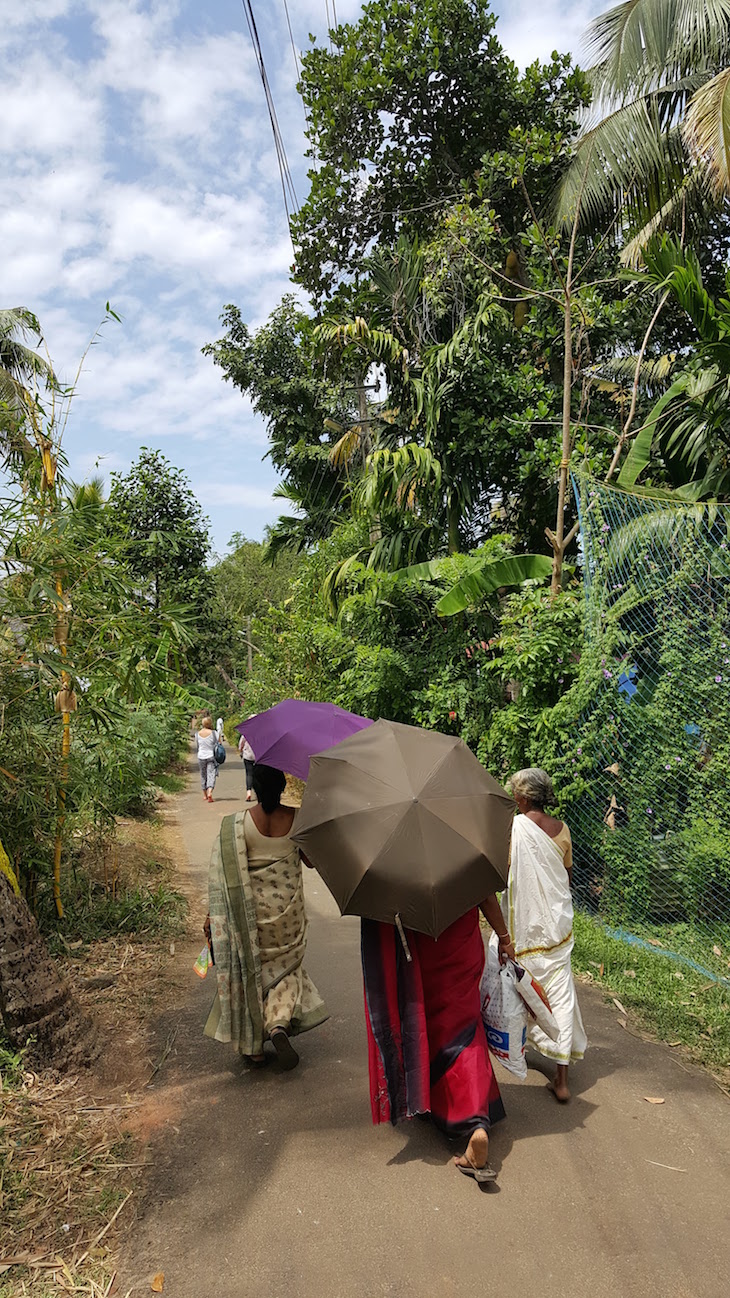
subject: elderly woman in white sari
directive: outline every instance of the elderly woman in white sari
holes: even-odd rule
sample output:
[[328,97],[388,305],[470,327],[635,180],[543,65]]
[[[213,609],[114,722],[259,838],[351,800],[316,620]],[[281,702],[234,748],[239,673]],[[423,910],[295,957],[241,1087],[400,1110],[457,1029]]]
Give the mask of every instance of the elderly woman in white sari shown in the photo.
[[272,1042],[282,1068],[293,1069],[300,1060],[289,1038],[321,1024],[328,1016],[323,1001],[303,967],[307,932],[300,852],[289,836],[295,810],[280,804],[286,781],[282,772],[258,763],[253,774],[258,805],[224,818],[212,855],[209,880],[209,914],[205,927],[211,945],[217,979],[216,998],[204,1031],[220,1042],[230,1042],[252,1066],[265,1065],[264,1041]]
[[555,800],[552,783],[546,772],[538,768],[528,768],[515,774],[511,781],[511,789],[520,813],[514,819],[511,843],[511,862],[507,889],[502,897],[503,916],[513,943],[515,957],[544,987],[560,1030],[558,1040],[553,1042],[536,1024],[530,1028],[529,1039],[541,1055],[557,1063],[556,1074],[550,1088],[560,1103],[569,1101],[568,1070],[569,1062],[583,1058],[587,1043],[571,968],[571,954],[573,947],[573,908],[571,892],[572,844],[568,826],[546,812]]

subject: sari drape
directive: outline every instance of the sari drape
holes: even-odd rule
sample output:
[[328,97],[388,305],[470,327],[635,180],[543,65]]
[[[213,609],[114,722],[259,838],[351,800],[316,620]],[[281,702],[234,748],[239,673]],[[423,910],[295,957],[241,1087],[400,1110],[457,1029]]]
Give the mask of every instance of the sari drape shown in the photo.
[[502,908],[506,924],[515,947],[516,959],[543,985],[560,1030],[559,1039],[554,1043],[535,1023],[529,1027],[528,1039],[542,1055],[563,1065],[583,1057],[588,1044],[578,1003],[571,967],[571,954],[573,947],[573,906],[568,875],[560,848],[529,816],[517,815],[513,823],[511,846],[511,862],[507,888],[502,897]]
[[244,1055],[261,1054],[264,1041],[275,1027],[284,1027],[292,1036],[308,1030],[325,1021],[328,1016],[323,1002],[302,964],[306,947],[307,925],[299,851],[288,838],[267,838],[257,832],[255,859],[249,862],[246,811],[225,817],[212,853],[209,877],[209,908],[217,987],[216,996],[204,1030],[205,1034],[232,1045]]
[[397,1122],[420,1113],[430,1113],[433,1121],[451,1137],[469,1137],[478,1127],[488,1128],[505,1115],[490,1059],[481,1015],[480,982],[485,956],[476,908],[451,925],[438,939],[408,930],[407,939],[413,961],[408,962],[395,927],[368,920],[362,920],[362,945],[372,1118],[374,1123]]

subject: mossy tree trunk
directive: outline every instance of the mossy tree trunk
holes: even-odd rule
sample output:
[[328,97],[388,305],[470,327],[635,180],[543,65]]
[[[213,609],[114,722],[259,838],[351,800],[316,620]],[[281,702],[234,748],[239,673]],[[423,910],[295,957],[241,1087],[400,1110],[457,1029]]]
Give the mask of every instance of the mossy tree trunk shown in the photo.
[[30,1056],[36,1065],[64,1069],[89,1062],[99,1051],[92,1020],[81,1009],[68,983],[54,964],[35,920],[23,898],[16,895],[7,876],[0,872],[0,1012],[5,1033],[15,1048],[29,1046]]

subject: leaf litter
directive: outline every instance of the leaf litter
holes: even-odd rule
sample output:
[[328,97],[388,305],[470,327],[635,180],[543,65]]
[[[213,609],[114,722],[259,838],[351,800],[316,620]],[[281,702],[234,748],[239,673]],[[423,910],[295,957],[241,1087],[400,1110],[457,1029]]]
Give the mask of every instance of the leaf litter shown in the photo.
[[37,1074],[27,1071],[17,1085],[0,1085],[2,1112],[0,1119],[0,1209],[4,1240],[12,1243],[0,1256],[0,1291],[4,1274],[17,1266],[30,1273],[23,1285],[30,1298],[36,1281],[44,1287],[51,1283],[61,1292],[103,1298],[111,1289],[108,1236],[133,1194],[129,1168],[140,1165],[128,1159],[131,1138],[120,1126],[132,1105],[128,1103],[96,1105],[84,1094],[78,1076],[60,1078],[54,1073]]

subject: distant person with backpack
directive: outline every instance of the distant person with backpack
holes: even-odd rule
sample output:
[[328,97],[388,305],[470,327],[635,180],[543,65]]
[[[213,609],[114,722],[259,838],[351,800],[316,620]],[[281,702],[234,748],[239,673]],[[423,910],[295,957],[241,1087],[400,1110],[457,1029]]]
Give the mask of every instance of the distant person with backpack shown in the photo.
[[212,791],[215,785],[218,767],[215,757],[215,749],[218,739],[216,731],[213,727],[211,715],[204,715],[201,719],[201,723],[196,735],[197,755],[204,798],[209,802],[214,802]]

